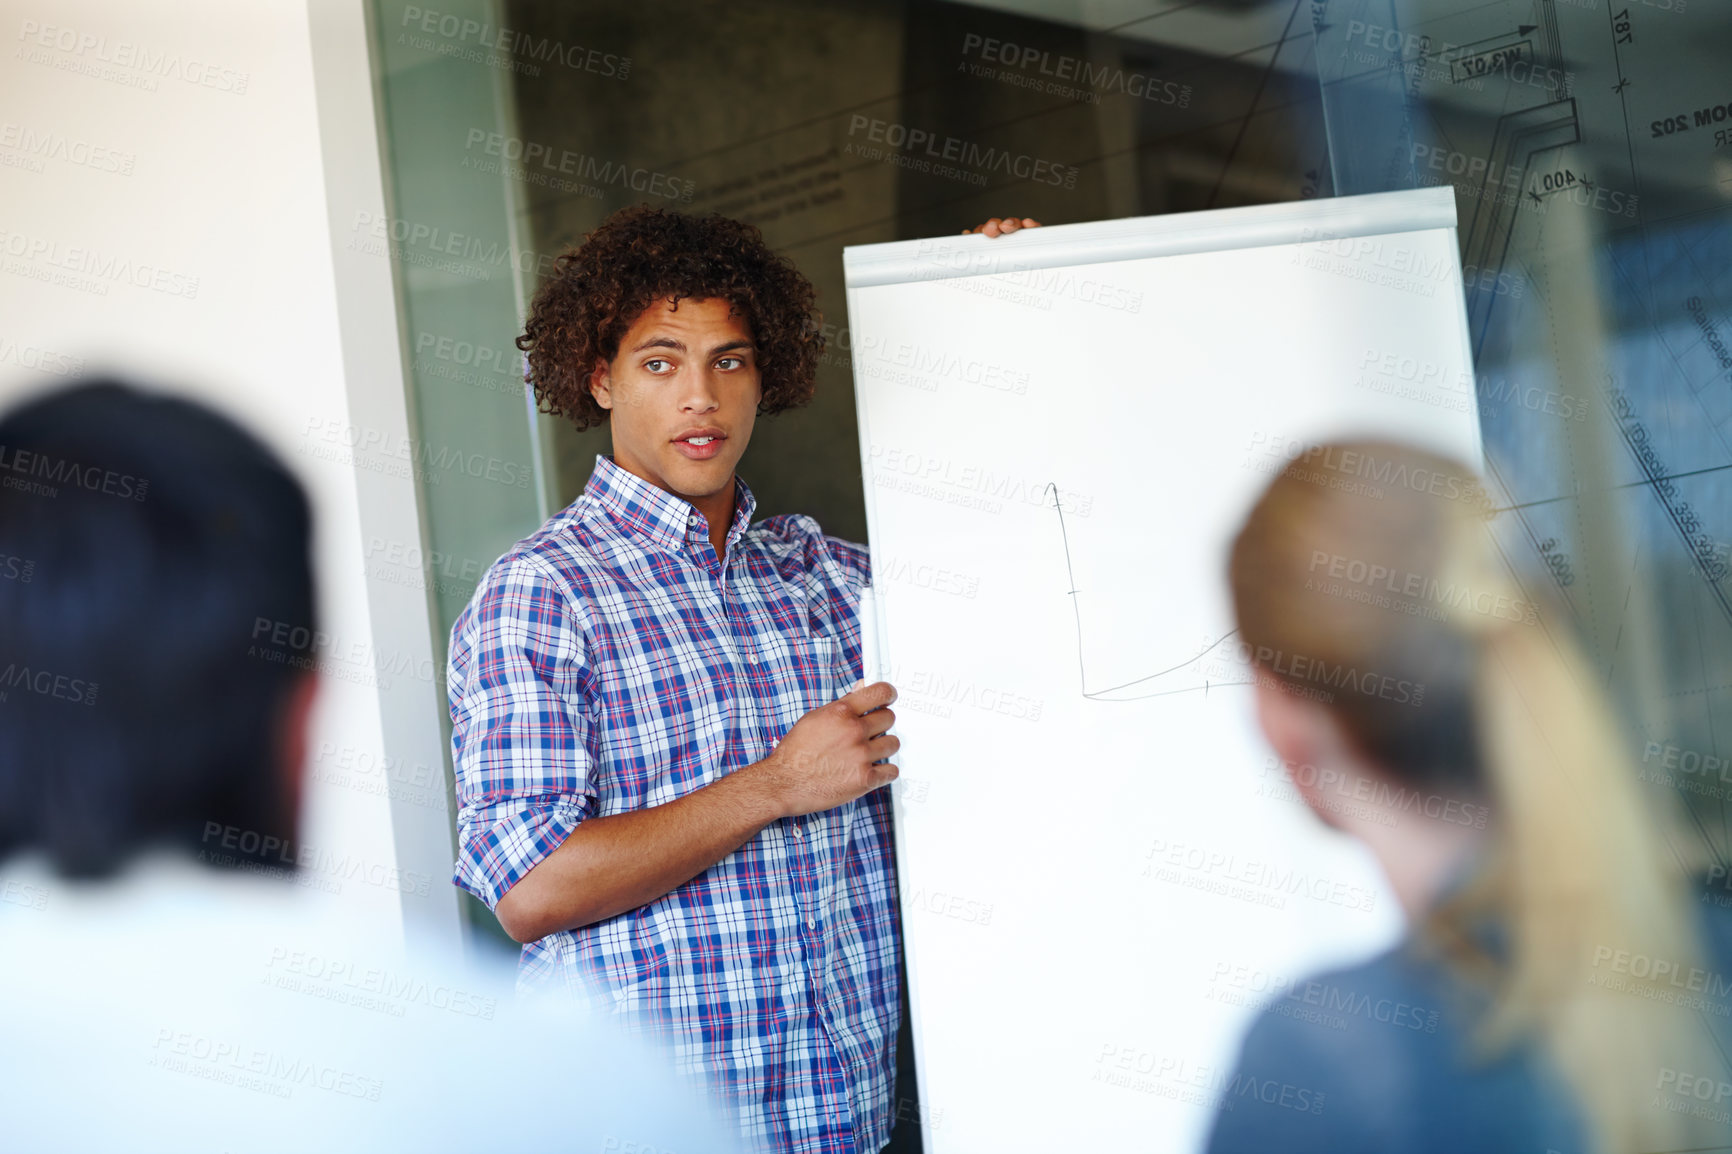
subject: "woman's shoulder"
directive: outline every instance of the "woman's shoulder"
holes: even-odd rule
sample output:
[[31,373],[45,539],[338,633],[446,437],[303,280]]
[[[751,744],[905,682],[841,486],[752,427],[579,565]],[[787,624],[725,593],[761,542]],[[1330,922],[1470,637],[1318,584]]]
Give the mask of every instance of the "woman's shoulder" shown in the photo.
[[1489,1061],[1477,1058],[1472,1043],[1473,1023],[1484,1000],[1412,945],[1405,943],[1363,963],[1327,971],[1296,983],[1262,1006],[1245,1039],[1234,1075],[1225,1088],[1209,1148],[1212,1154],[1267,1150],[1401,1154],[1449,1150],[1574,1149],[1571,1124],[1547,1075],[1527,1052],[1517,1049]]

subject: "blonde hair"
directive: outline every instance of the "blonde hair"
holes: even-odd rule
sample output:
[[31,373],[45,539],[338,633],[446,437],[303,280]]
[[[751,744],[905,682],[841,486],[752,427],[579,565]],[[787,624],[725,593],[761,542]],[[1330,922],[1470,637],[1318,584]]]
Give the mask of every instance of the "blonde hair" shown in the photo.
[[[1700,947],[1682,875],[1702,863],[1675,848],[1673,820],[1638,789],[1625,737],[1548,594],[1525,594],[1499,559],[1487,525],[1490,505],[1474,472],[1455,461],[1394,444],[1369,441],[1321,446],[1291,463],[1263,494],[1234,543],[1229,575],[1242,638],[1253,652],[1290,655],[1266,671],[1294,690],[1308,688],[1292,670],[1334,669],[1421,686],[1421,695],[1336,694],[1324,705],[1370,764],[1401,783],[1480,795],[1494,811],[1490,855],[1472,882],[1436,905],[1416,928],[1416,941],[1490,996],[1473,1038],[1487,1058],[1522,1040],[1536,1041],[1575,1093],[1597,1151],[1675,1150],[1717,1130],[1698,1116],[1645,1107],[1665,1067],[1707,1076],[1724,1068],[1687,1012],[1655,998],[1670,994],[1662,977],[1620,974],[1613,989],[1601,961],[1620,952],[1670,961],[1682,973],[1699,964]],[[1505,948],[1489,953],[1476,929],[1489,922],[1503,931]]]

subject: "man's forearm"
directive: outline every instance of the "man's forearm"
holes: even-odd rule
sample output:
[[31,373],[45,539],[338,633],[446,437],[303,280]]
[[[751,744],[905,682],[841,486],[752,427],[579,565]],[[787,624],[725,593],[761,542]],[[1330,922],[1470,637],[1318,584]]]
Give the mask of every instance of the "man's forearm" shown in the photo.
[[609,918],[658,899],[720,861],[780,816],[775,797],[755,763],[671,802],[641,810],[587,819],[501,898],[495,909],[502,925],[514,940],[526,942]]
[[496,904],[500,923],[515,940],[525,942],[597,922],[654,901],[699,875],[753,838],[761,829],[782,816],[824,811],[849,802],[891,781],[899,771],[885,760],[899,748],[899,740],[886,732],[894,721],[894,687],[879,681],[804,713],[769,756],[665,805],[583,821],[556,850],[528,871]]

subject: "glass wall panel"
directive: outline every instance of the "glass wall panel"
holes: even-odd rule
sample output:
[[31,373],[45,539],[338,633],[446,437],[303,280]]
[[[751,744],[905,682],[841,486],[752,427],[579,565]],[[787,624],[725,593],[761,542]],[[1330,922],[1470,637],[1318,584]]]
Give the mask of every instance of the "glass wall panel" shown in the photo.
[[1311,5],[1336,184],[1343,194],[1448,184],[1456,191],[1479,410],[1490,472],[1503,491],[1497,526],[1511,561],[1570,604],[1605,682],[1615,687],[1642,740],[1644,781],[1682,796],[1699,835],[1722,867],[1729,851],[1725,785],[1700,769],[1724,755],[1732,711],[1732,309],[1732,112],[1723,70],[1732,46],[1732,7],[1675,0],[1610,0],[1474,5],[1438,0],[1328,0]]
[[[488,49],[477,30],[498,25],[486,0],[457,0],[434,12],[395,0],[378,0],[373,9],[389,209],[385,220],[354,220],[348,242],[394,262],[415,432],[412,446],[388,447],[384,456],[395,466],[411,466],[420,488],[425,521],[422,541],[369,541],[367,556],[370,576],[402,585],[404,597],[425,597],[434,620],[436,680],[441,687],[451,627],[487,567],[516,541],[534,531],[547,514],[538,430],[522,381],[521,358],[512,343],[521,319],[523,283],[533,274],[533,258],[515,242],[515,189],[474,143],[508,130],[511,57]],[[470,927],[486,941],[515,950],[483,903],[461,892]],[[450,796],[448,740],[444,787]],[[394,778],[420,772],[406,766]]]

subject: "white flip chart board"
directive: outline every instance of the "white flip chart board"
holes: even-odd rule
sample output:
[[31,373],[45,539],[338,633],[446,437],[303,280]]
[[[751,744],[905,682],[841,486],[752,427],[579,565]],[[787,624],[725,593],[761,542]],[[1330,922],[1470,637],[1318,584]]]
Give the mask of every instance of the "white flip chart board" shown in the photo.
[[1225,585],[1226,550],[1251,503],[1290,456],[1329,438],[1392,435],[1479,464],[1481,453],[1451,190],[1446,188],[1317,201],[847,248],[848,314],[867,487],[879,672],[899,686],[897,816],[901,901],[926,1147],[930,1154],[1200,1149],[1242,1036],[1263,1003],[1319,968],[1364,957],[1395,940],[1401,915],[1369,856],[1305,813],[1258,733]]

